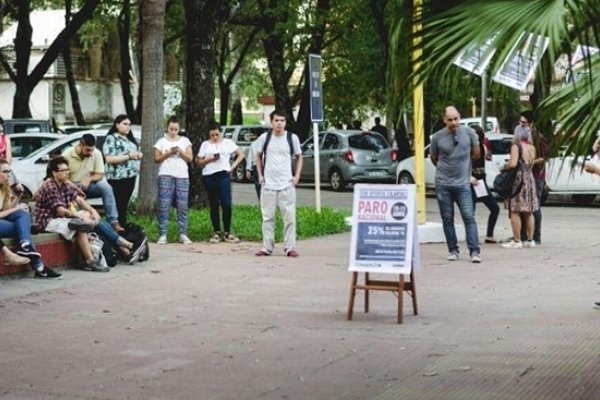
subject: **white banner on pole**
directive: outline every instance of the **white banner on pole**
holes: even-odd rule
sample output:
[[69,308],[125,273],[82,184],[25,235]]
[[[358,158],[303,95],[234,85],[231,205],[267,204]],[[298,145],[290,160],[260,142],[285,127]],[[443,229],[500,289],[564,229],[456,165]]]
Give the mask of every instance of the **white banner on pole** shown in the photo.
[[475,44],[468,47],[459,53],[453,64],[454,64],[474,74],[481,76],[489,64],[496,50],[491,48],[492,40],[494,39],[489,39],[483,44]]
[[517,41],[508,56],[503,62],[501,66],[495,74],[493,80],[499,83],[523,92],[533,77],[535,70],[549,44],[549,39],[532,33],[523,33]]
[[416,211],[415,202],[416,192],[415,185],[388,185],[356,184],[354,188],[354,196],[349,267],[349,271],[364,272],[402,274],[409,274],[413,266],[418,267],[420,262],[419,249],[418,228],[416,224]]

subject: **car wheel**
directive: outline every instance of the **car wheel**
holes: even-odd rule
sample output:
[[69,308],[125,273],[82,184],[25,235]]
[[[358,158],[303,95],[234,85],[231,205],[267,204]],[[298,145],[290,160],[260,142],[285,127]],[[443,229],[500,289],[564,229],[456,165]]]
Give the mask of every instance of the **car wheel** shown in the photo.
[[241,162],[236,168],[234,172],[234,180],[241,183],[246,181],[245,176],[245,171],[246,169],[245,162]]
[[587,194],[583,195],[573,195],[571,196],[573,200],[576,204],[580,206],[584,206],[588,205],[592,203],[596,196],[597,195],[591,194]]
[[344,180],[344,179],[340,170],[336,168],[335,168],[333,169],[332,169],[329,175],[329,182],[331,186],[334,191],[343,191],[347,184]]
[[397,184],[414,184],[415,182],[412,176],[409,172],[404,171],[400,173],[397,180]]

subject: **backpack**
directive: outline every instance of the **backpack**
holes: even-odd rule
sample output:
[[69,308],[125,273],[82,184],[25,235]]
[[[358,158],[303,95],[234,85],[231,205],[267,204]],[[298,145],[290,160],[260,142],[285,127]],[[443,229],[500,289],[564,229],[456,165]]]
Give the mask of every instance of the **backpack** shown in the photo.
[[[293,138],[293,133],[286,131],[287,140],[290,150],[291,167],[292,175],[296,174],[295,173],[294,156],[293,141],[292,136]],[[263,168],[263,173],[265,166],[266,162],[267,148],[272,136],[272,130],[267,131],[267,135],[263,144],[262,152]]]
[[521,160],[522,150],[521,146],[518,144],[519,156],[519,161],[517,167],[511,170],[504,170],[499,173],[495,178],[493,184],[494,189],[498,196],[503,199],[509,199],[514,197],[520,192],[523,185],[522,179],[513,191],[513,186],[522,162]]
[[[147,236],[143,228],[139,225],[133,223],[129,223],[124,226],[124,231],[119,233],[123,238],[131,242],[136,245],[142,241]],[[139,258],[139,261],[147,261],[150,256],[150,250],[149,245],[146,241],[144,248]],[[127,259],[123,261],[128,261]]]

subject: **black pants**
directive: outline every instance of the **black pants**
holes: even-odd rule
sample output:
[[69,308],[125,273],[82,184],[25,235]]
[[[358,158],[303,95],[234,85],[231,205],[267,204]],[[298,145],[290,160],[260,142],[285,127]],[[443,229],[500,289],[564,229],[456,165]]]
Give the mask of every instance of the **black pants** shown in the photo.
[[121,226],[125,226],[127,222],[127,206],[130,199],[132,195],[135,185],[136,177],[127,178],[116,180],[108,180],[108,182],[112,188],[115,197],[118,214],[118,220]]

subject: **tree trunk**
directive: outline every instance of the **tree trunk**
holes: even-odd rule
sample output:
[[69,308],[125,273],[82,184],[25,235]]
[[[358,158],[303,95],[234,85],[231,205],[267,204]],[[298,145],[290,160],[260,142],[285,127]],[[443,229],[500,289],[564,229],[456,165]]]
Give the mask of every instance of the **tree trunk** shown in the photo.
[[75,36],[81,25],[91,18],[94,10],[97,6],[100,0],[86,0],[77,13],[73,17],[69,24],[60,32],[45,52],[42,58],[28,74],[32,40],[32,29],[29,17],[30,9],[30,1],[26,0],[17,2],[17,15],[18,25],[15,40],[16,64],[16,73],[11,70],[6,70],[15,83],[16,87],[13,103],[13,118],[28,118],[32,116],[29,106],[29,98],[34,88],[43,78],[50,67],[60,55],[62,51],[69,43],[71,38]]
[[159,132],[163,131],[163,75],[164,65],[163,60],[164,56],[163,51],[164,21],[166,6],[166,0],[142,0],[140,6],[142,41],[142,51],[145,62],[143,68],[144,81],[142,91],[145,99],[142,112],[142,151],[145,156],[142,160],[139,187],[148,190],[140,190],[137,205],[137,209],[140,214],[147,215],[154,214],[157,195],[158,168],[153,159],[153,148]]
[[[184,0],[186,24],[186,115],[186,129],[193,146],[193,151],[196,155],[208,131],[208,123],[214,120],[214,87],[215,45],[219,0]],[[200,170],[192,168],[190,176],[191,183],[190,188],[190,201],[192,207],[206,206],[208,202],[206,191],[200,180]]]
[[[85,121],[83,115],[80,101],[72,68],[70,41],[64,48],[62,54],[66,72],[66,77],[69,89],[73,111],[77,125],[85,125]],[[66,25],[71,21],[71,0],[66,1],[65,19]]]
[[230,97],[230,87],[226,83],[219,79],[220,97],[220,115],[219,117],[220,121],[220,125],[227,125]]
[[263,39],[263,45],[269,69],[269,73],[273,87],[275,99],[275,108],[287,112],[287,127],[292,131],[295,127],[295,120],[293,114],[293,105],[290,97],[290,93],[288,87],[289,77],[286,71],[284,59],[284,49],[283,42],[274,30],[268,33],[267,37]]
[[135,110],[130,84],[130,72],[132,68],[129,47],[130,36],[129,33],[130,29],[131,7],[130,0],[124,0],[123,7],[119,15],[118,22],[119,45],[120,61],[120,72],[119,77],[122,94],[125,107],[126,113],[134,124],[139,124],[139,120]]
[[231,124],[234,125],[239,125],[243,124],[243,109],[241,100],[238,96],[235,101],[233,103],[231,113]]

